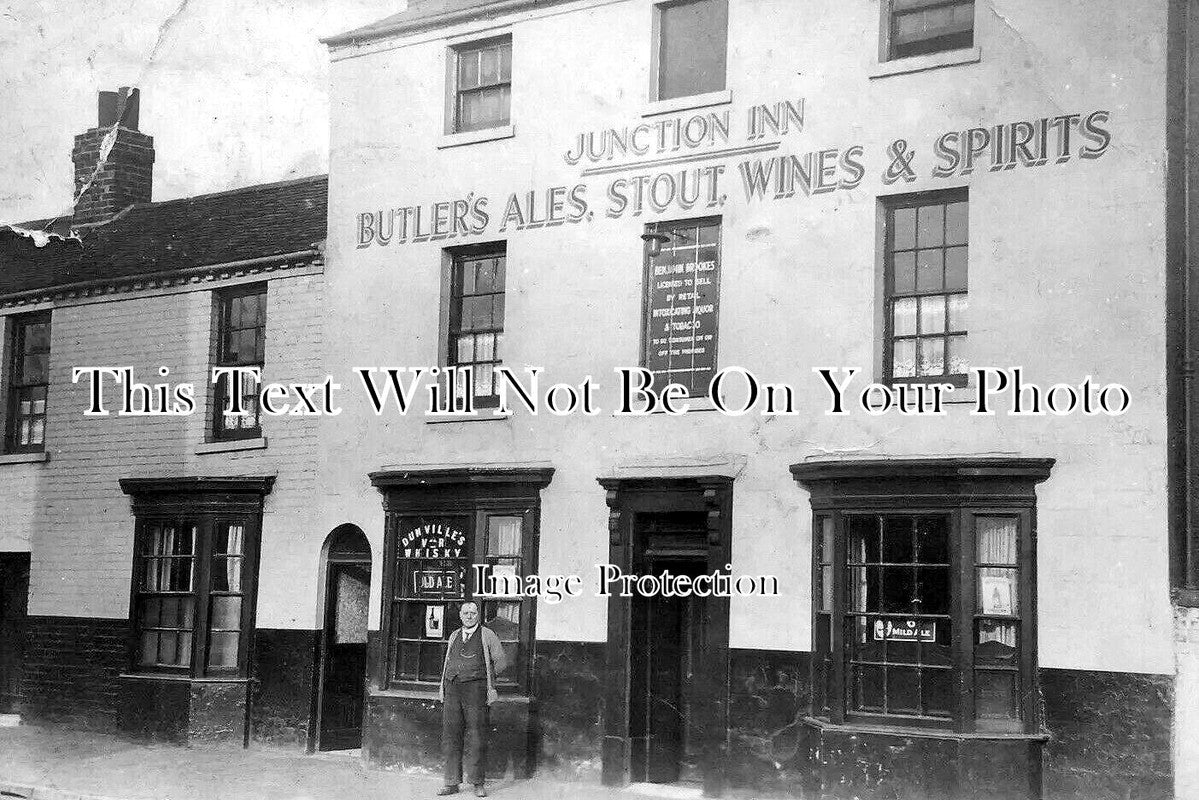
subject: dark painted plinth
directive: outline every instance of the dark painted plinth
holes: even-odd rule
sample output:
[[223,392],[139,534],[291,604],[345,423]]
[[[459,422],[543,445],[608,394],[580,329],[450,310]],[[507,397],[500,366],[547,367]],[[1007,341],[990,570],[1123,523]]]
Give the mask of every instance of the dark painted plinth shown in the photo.
[[251,690],[251,738],[256,741],[307,748],[313,744],[312,724],[314,716],[316,663],[320,631],[309,630],[258,629],[255,633]]
[[599,782],[602,759],[603,736],[602,725],[602,682],[605,654],[605,643],[571,642],[538,642],[534,663],[537,701],[534,721],[539,747],[535,766],[538,773],[572,781]]
[[[410,768],[419,767],[440,771],[444,765],[441,748],[441,724],[442,704],[433,697],[402,696],[398,693],[372,693],[368,698],[363,734],[363,746],[368,763],[374,766]],[[490,709],[487,742],[486,773],[489,778],[498,779],[510,774],[519,779],[530,777],[532,773],[532,725],[528,699],[502,697]]]
[[735,789],[751,789],[759,796],[795,796],[806,774],[806,762],[801,756],[804,731],[801,720],[808,712],[810,697],[809,653],[738,649],[730,651],[730,707],[729,755],[726,774],[730,786]]
[[1046,727],[1054,735],[1045,752],[1045,795],[1048,800],[1125,800],[1165,800],[1173,796],[1173,776],[1171,750],[1173,683],[1172,676],[1106,672],[1042,669],[1041,682]]
[[128,625],[126,620],[65,617],[31,616],[27,618],[24,660],[24,696],[20,707],[24,720],[63,723],[78,727],[111,730],[116,724],[121,695],[118,676],[127,665]]
[[1015,741],[937,739],[825,729],[805,725],[803,752],[807,777],[803,783],[804,791],[812,796],[841,800],[1028,800],[1037,794],[1036,773],[1041,742]]
[[225,683],[154,679],[146,677],[126,677],[121,679],[122,701],[119,716],[119,728],[126,734],[136,738],[184,744],[199,743],[220,743],[243,744],[246,733],[246,682]]

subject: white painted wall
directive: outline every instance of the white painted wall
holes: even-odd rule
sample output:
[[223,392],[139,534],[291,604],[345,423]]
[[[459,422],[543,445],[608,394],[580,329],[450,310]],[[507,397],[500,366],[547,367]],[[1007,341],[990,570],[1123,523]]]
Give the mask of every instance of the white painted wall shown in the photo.
[[[318,483],[326,494],[315,530],[352,520],[381,548],[383,509],[365,474],[388,465],[549,460],[558,469],[543,497],[540,572],[593,574],[593,564],[607,560],[606,509],[596,477],[643,458],[735,455],[747,458],[733,494],[734,571],[779,575],[782,597],[733,599],[732,647],[809,648],[810,509],[786,467],[805,458],[848,452],[882,456],[1008,454],[1056,458],[1058,463],[1038,492],[1040,664],[1047,667],[1162,673],[1173,671],[1166,557],[1164,366],[1164,2],[1063,4],[1010,0],[978,2],[979,63],[874,79],[879,5],[865,0],[730,0],[728,88],[732,91],[733,142],[743,142],[748,105],[805,98],[807,128],[782,140],[781,154],[862,144],[867,175],[857,190],[747,203],[733,159],[725,161],[719,361],[796,385],[804,413],[790,417],[728,417],[712,412],[643,419],[613,418],[614,368],[638,363],[644,223],[700,215],[702,211],[605,217],[607,176],[584,177],[561,158],[580,132],[639,124],[648,105],[650,0],[594,0],[512,17],[514,138],[441,150],[447,43],[509,29],[504,22],[458,26],[333,54],[328,308],[337,332],[326,341],[326,361],[348,386],[344,414],[324,422]],[[872,366],[877,346],[877,196],[963,185],[970,188],[970,332],[976,365],[1022,366],[1035,382],[1118,381],[1133,393],[1132,409],[1120,418],[972,417],[956,406],[946,418],[828,417],[814,366]],[[518,415],[511,420],[433,425],[420,416],[372,416],[349,367],[437,365],[442,248],[464,239],[355,248],[358,213],[463,198],[487,195],[493,220],[484,239],[507,240],[506,339],[509,366],[540,365],[550,381],[596,376],[605,413],[593,418]],[[939,180],[930,178],[932,142],[945,131],[1100,109],[1111,111],[1112,147],[1100,158]],[[584,182],[595,218],[561,227],[496,232],[507,195]],[[538,638],[599,641],[605,638],[606,601],[591,595],[538,609]],[[902,136],[917,150],[919,181],[883,186],[887,145]]]

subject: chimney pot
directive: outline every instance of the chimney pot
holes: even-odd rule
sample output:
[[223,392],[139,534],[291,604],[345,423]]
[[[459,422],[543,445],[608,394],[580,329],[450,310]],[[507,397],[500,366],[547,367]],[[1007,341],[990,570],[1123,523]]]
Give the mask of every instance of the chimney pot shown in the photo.
[[98,128],[109,128],[118,123],[118,113],[120,113],[119,123],[120,127],[138,131],[139,113],[139,99],[140,93],[137,88],[122,87],[117,91],[103,91],[99,92],[98,109]]

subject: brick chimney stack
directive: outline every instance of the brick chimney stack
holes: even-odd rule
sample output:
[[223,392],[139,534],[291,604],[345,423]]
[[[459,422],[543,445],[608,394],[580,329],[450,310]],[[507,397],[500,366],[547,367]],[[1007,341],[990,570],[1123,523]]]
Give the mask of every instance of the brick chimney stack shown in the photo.
[[132,204],[150,202],[154,156],[153,139],[138,130],[139,90],[122,87],[118,92],[100,91],[99,96],[98,126],[76,136],[72,156],[74,165],[75,201],[73,222],[77,224],[103,220]]

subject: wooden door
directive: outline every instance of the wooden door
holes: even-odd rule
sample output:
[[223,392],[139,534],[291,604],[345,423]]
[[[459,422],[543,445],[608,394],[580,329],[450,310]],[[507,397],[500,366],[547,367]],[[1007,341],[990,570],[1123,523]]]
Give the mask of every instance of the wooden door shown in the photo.
[[370,579],[370,564],[358,562],[330,562],[327,571],[328,576],[325,621],[322,654],[319,750],[353,749],[361,746],[363,713],[366,693],[367,621]]

